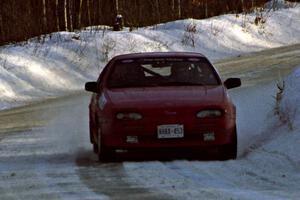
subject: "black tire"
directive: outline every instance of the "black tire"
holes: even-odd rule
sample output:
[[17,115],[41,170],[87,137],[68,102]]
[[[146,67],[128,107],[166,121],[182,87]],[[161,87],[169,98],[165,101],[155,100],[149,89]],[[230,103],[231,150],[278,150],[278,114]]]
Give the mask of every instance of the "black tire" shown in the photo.
[[102,129],[98,128],[98,133],[97,150],[98,160],[101,161],[110,161],[114,160],[115,156],[115,152],[114,150],[107,147],[106,147],[101,139],[101,130]]
[[98,144],[94,144],[93,142],[93,152],[96,154],[98,154]]
[[90,128],[89,127],[90,132],[89,136],[90,138],[90,142],[93,146],[93,151],[96,155],[98,152],[98,146],[95,140],[93,135],[95,134],[93,132],[95,131],[91,122],[91,120],[89,124]]
[[90,143],[93,144],[95,143],[93,137],[93,128],[92,123],[93,122],[89,121],[89,131]]
[[219,148],[219,152],[220,160],[225,160],[236,159],[237,157],[237,132],[235,127],[234,132],[232,142],[229,144],[224,145]]

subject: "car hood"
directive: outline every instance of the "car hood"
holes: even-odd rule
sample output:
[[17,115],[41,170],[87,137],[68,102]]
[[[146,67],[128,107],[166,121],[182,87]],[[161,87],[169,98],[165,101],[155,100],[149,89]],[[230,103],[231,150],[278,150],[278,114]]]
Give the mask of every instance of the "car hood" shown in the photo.
[[132,107],[136,106],[161,105],[159,106],[168,105],[179,105],[183,104],[187,105],[198,104],[218,104],[223,102],[225,97],[225,92],[224,88],[221,84],[220,86],[187,86],[165,87],[157,87],[133,88],[111,89],[106,91],[107,96],[110,101],[113,105],[117,107],[121,106],[121,107],[125,106]]

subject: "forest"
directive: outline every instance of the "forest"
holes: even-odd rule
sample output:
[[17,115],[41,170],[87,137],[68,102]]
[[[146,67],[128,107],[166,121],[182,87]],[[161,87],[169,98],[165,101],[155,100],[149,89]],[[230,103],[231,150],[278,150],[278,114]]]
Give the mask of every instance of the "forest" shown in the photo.
[[268,0],[1,0],[0,4],[0,45],[21,41],[37,36],[59,31],[72,31],[81,29],[88,26],[99,25],[104,25],[113,26],[117,14],[123,15],[124,25],[130,27],[140,27],[181,19],[190,18],[201,19],[227,13],[233,13],[248,12],[255,8],[265,4]]

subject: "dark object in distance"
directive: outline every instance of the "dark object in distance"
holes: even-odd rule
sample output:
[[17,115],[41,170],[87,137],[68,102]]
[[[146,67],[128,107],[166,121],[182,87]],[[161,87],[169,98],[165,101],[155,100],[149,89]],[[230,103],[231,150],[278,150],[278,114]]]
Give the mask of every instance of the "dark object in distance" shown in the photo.
[[122,30],[124,25],[123,24],[123,19],[122,14],[121,16],[120,14],[116,16],[115,21],[113,27],[113,31],[121,31]]

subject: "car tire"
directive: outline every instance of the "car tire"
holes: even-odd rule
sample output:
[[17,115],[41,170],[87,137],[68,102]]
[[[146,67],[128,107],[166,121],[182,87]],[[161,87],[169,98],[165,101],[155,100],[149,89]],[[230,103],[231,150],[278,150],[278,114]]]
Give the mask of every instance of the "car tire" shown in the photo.
[[237,132],[236,127],[234,130],[232,142],[229,144],[224,145],[219,148],[219,152],[220,160],[225,160],[236,159],[237,157]]
[[[89,134],[90,142],[93,146],[93,152],[97,154],[98,152],[98,146],[96,142],[95,141],[94,136],[94,132],[96,132],[95,127],[93,124],[91,120],[90,119],[89,124]],[[91,115],[90,118],[91,119]]]
[[92,146],[93,144],[93,152],[96,154],[98,154],[98,144],[94,144],[93,142]]
[[98,133],[97,150],[98,160],[101,161],[111,161],[113,160],[115,156],[115,152],[114,150],[107,147],[106,147],[104,143],[103,143],[101,130],[102,129],[98,128]]
[[90,143],[93,144],[95,143],[93,137],[93,126],[91,121],[89,121],[89,133]]

